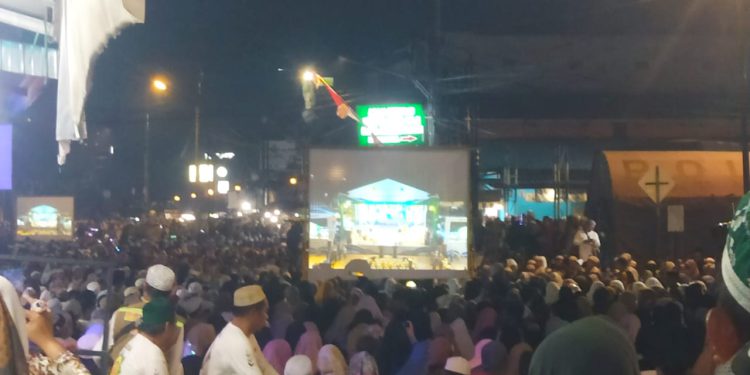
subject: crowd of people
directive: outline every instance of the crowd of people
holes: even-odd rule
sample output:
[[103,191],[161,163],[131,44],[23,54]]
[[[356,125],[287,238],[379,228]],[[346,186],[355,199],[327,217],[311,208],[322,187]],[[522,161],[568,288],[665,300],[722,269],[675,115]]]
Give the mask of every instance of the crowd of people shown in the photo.
[[[155,374],[416,375],[634,374],[649,371],[658,374],[750,374],[747,346],[750,340],[750,236],[745,219],[748,209],[747,197],[740,205],[723,259],[641,260],[623,252],[603,265],[596,254],[590,221],[578,226],[568,235],[555,237],[556,246],[574,246],[576,251],[561,248],[554,257],[542,250],[486,263],[470,278],[458,280],[333,279],[318,283],[306,282],[299,271],[299,226],[264,222],[262,217],[182,222],[117,220],[79,225],[74,242],[20,241],[6,247],[8,253],[109,261],[114,269],[109,278],[106,266],[57,266],[54,261],[13,264],[5,261],[0,268],[0,292],[3,298],[0,321],[0,373],[87,374],[111,367],[110,374]],[[512,247],[512,236],[485,235],[489,243]],[[103,358],[85,350],[107,352]]]

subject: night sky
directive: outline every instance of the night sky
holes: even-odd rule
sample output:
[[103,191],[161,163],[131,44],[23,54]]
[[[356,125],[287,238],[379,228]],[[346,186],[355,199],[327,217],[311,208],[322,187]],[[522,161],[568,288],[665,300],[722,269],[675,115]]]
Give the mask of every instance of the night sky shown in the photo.
[[[205,151],[234,150],[246,169],[256,168],[259,145],[263,140],[304,138],[317,145],[345,145],[354,142],[354,126],[335,117],[328,97],[319,94],[316,112],[318,120],[308,124],[301,119],[303,104],[299,82],[300,68],[313,65],[323,76],[334,76],[336,89],[354,103],[423,100],[418,91],[407,81],[381,71],[394,71],[424,79],[423,72],[409,70],[431,32],[435,0],[272,0],[148,0],[147,23],[129,28],[112,41],[96,63],[87,111],[90,140],[85,148],[76,146],[67,166],[60,172],[55,164],[54,121],[55,84],[52,80],[43,96],[25,113],[16,119],[16,172],[22,181],[42,181],[36,191],[78,189],[85,183],[96,195],[93,179],[101,179],[110,190],[125,192],[141,187],[144,113],[151,112],[154,188],[155,199],[165,199],[180,187],[184,177],[184,165],[192,156],[193,118],[199,72],[203,71],[202,118],[203,129],[202,146]],[[536,34],[733,33],[732,0],[442,0],[442,30],[497,34]],[[156,101],[148,91],[149,80],[153,74],[164,74],[171,79],[170,96]],[[95,156],[106,152],[96,146],[114,144],[115,156],[105,163]],[[78,187],[65,187],[72,181]]]

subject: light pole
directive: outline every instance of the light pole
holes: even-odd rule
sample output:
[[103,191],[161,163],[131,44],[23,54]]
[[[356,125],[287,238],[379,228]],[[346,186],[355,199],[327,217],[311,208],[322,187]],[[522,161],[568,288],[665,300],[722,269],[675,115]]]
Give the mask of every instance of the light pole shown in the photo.
[[[150,196],[149,192],[150,180],[149,166],[150,158],[150,112],[147,111],[145,117],[144,148],[144,177],[143,196],[145,209],[148,210],[150,206]],[[150,89],[151,87],[151,93],[165,95],[168,89],[168,85],[166,79],[158,77],[156,77],[151,79]]]

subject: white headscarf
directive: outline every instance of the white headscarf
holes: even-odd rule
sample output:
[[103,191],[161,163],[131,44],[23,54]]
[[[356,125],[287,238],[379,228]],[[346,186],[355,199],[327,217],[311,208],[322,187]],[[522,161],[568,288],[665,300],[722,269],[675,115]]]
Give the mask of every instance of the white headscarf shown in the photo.
[[284,375],[313,375],[313,368],[312,363],[309,358],[305,355],[295,355],[290,358],[286,363],[284,371]]
[[661,282],[655,277],[651,277],[647,279],[645,283],[647,287],[648,287],[652,289],[657,288],[665,289],[664,288]]
[[0,294],[14,324],[25,354],[28,358],[29,352],[28,337],[25,324],[26,321],[25,312],[19,300],[17,292],[9,280],[1,276],[0,277]]

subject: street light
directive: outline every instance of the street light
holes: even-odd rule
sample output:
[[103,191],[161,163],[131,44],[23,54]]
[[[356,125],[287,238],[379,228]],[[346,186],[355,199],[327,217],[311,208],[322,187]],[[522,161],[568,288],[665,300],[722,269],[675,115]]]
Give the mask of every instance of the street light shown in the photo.
[[311,70],[305,70],[302,75],[303,82],[304,81],[311,82],[315,79],[316,73]]
[[[147,209],[150,204],[150,193],[149,189],[150,181],[149,165],[150,159],[150,114],[148,111],[145,116],[144,153],[144,170],[143,191],[144,205]],[[150,87],[153,94],[164,95],[168,92],[168,81],[162,77],[158,76],[152,78]]]
[[289,180],[289,184],[292,185],[297,185],[298,181],[296,177],[291,177]]
[[179,195],[175,195],[173,198],[173,199],[175,202],[179,202],[181,201],[181,197]]
[[167,91],[168,89],[168,85],[166,79],[160,77],[156,77],[152,79],[152,83],[151,86],[153,91],[155,92],[159,92],[163,93]]

